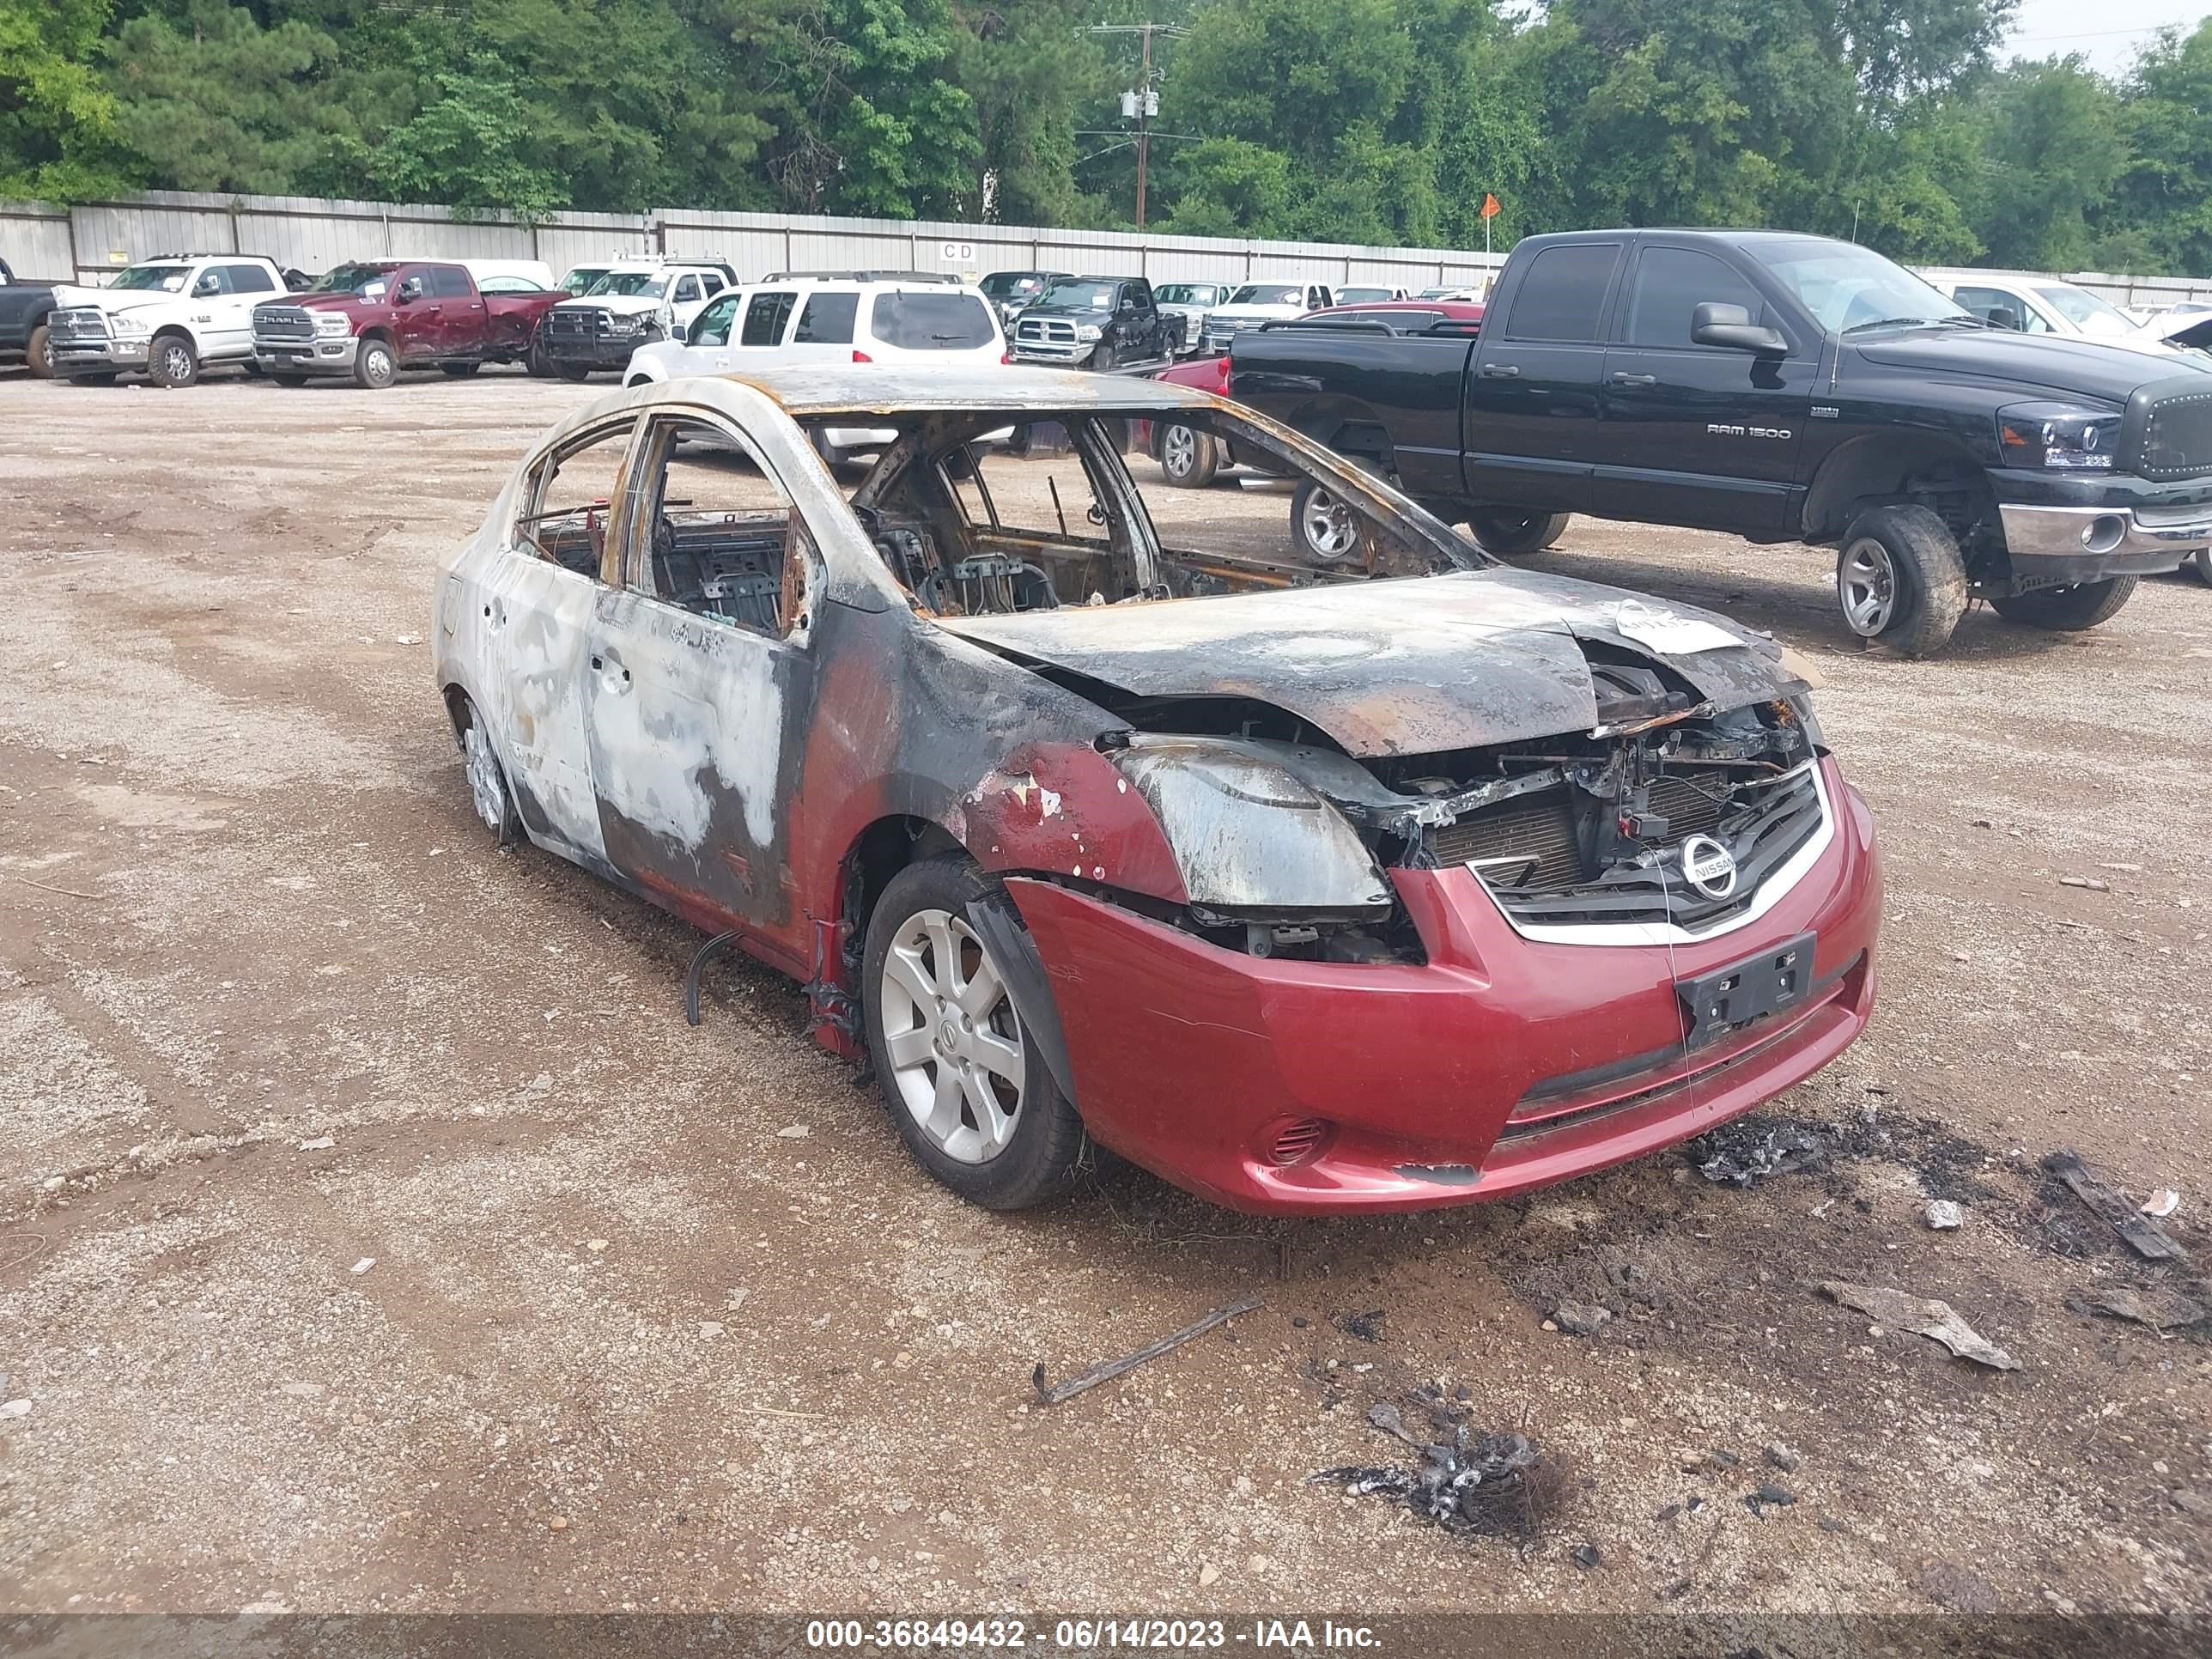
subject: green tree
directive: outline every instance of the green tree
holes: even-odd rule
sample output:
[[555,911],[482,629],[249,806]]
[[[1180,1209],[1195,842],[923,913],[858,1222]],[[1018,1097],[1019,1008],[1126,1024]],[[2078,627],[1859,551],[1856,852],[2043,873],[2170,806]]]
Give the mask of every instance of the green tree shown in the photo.
[[480,62],[473,73],[446,73],[438,77],[439,96],[374,146],[364,148],[357,163],[375,198],[504,210],[526,220],[539,219],[566,203],[566,183],[560,173],[534,159],[537,136],[523,99],[491,64]]
[[2106,214],[2094,264],[2100,269],[2212,276],[2212,18],[2188,35],[2169,31],[2140,56],[2124,88],[2122,123],[2131,155]]
[[112,15],[114,0],[0,0],[0,198],[80,201],[126,187],[134,181],[132,163],[116,136],[116,100],[96,72],[93,57]]
[[1003,0],[1003,3],[959,12],[954,72],[973,104],[976,130],[975,176],[967,192],[979,216],[994,222],[1076,226],[1095,223],[1103,211],[1103,203],[1085,191],[1078,178],[1080,116],[1118,92],[1117,76],[1096,38],[1077,32],[1085,13],[1065,0]]
[[2094,240],[2089,220],[2126,167],[2129,157],[2118,95],[2110,85],[2072,57],[2015,64],[1994,78],[1985,98],[1987,129],[1983,186],[1975,198],[1977,234],[1996,265],[2048,270],[2077,270],[2086,266]]

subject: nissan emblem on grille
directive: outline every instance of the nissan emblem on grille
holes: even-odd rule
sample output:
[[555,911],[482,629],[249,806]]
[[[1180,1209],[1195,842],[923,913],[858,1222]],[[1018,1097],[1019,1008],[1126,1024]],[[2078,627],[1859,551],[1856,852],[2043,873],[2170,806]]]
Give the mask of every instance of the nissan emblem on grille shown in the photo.
[[1725,899],[1735,891],[1738,878],[1737,862],[1729,848],[1710,836],[1698,835],[1686,838],[1680,848],[1683,878],[1699,893],[1711,899]]

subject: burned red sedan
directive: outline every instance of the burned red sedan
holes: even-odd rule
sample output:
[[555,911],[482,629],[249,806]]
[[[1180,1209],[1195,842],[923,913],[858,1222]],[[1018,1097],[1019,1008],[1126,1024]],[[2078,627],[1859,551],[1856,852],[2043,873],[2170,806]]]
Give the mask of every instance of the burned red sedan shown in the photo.
[[[1504,568],[1385,484],[1249,411],[1176,385],[1033,370],[921,374],[842,367],[646,386],[592,404],[530,453],[441,583],[434,661],[477,813],[500,840],[530,840],[735,941],[805,984],[817,1040],[876,1071],[896,1130],[934,1176],[981,1205],[1021,1206],[1064,1188],[1088,1137],[1224,1206],[1273,1213],[1391,1210],[1486,1200],[1631,1158],[1706,1129],[1809,1075],[1852,1041],[1870,1014],[1880,886],[1870,815],[1824,748],[1806,689],[1771,641],[1617,590]],[[1327,562],[1295,551],[1279,509],[1239,516],[1123,459],[1133,422],[1186,424],[1334,497],[1356,531]],[[832,477],[816,447],[828,429],[874,458]]]

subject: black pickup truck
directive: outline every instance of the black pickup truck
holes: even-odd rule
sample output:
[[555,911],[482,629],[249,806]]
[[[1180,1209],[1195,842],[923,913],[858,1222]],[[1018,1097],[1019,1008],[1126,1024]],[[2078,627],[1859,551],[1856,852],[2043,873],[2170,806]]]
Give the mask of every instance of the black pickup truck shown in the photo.
[[[1351,456],[1501,556],[1531,552],[1555,540],[1571,513],[1712,529],[1767,544],[1801,541],[1836,548],[1838,601],[1852,631],[1914,656],[1941,649],[1972,597],[1986,598],[2004,617],[2044,629],[2085,629],[2113,616],[2143,574],[2173,569],[2212,543],[2212,359],[2191,351],[2163,355],[1992,327],[1878,253],[1827,238],[1756,231],[1632,230],[1534,236],[1515,246],[1480,324],[1438,322],[1416,332],[1373,314],[1300,319],[1238,335],[1231,350],[1231,396]],[[1298,501],[1292,522],[1316,557],[1330,539],[1328,501]]]
[[51,379],[54,374],[48,321],[56,305],[52,285],[19,280],[5,260],[0,259],[0,367],[18,363],[26,364],[35,376]]

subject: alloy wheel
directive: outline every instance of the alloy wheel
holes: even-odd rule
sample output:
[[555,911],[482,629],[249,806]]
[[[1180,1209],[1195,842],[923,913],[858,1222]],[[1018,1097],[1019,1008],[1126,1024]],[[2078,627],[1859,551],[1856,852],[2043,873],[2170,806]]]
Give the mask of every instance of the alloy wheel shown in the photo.
[[1161,438],[1161,459],[1164,471],[1172,478],[1186,477],[1195,467],[1197,454],[1197,436],[1188,426],[1176,424],[1165,428]]
[[1848,626],[1859,636],[1871,639],[1883,633],[1896,618],[1899,592],[1895,568],[1887,547],[1873,537],[1863,537],[1847,545],[1838,562],[1837,577],[1838,599]]
[[894,1092],[926,1138],[950,1158],[968,1164],[986,1164],[1005,1150],[1019,1124],[1027,1075],[1026,1041],[999,972],[968,922],[946,910],[924,908],[902,923],[883,958],[878,1006]]
[[173,338],[164,343],[161,349],[161,361],[163,380],[171,384],[183,385],[191,378],[195,365],[191,349],[181,341]]
[[496,835],[507,822],[508,804],[503,776],[493,749],[477,721],[471,719],[462,737],[465,774],[477,816]]

